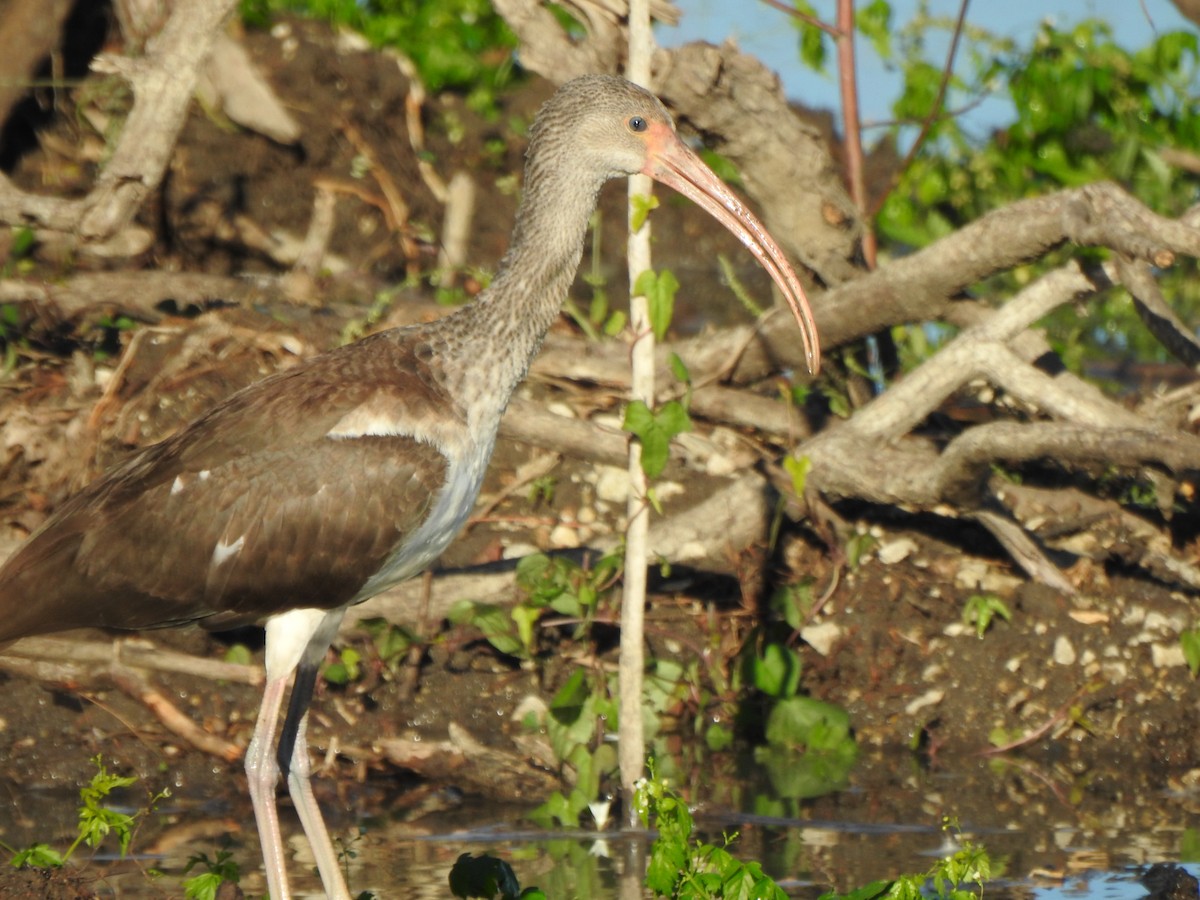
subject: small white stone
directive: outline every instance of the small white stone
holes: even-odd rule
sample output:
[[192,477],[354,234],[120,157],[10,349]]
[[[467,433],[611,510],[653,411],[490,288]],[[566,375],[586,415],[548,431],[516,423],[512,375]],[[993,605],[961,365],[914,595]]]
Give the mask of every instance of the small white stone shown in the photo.
[[502,551],[502,558],[507,560],[510,559],[519,559],[541,552],[535,544],[518,542],[505,546]]
[[945,695],[944,691],[940,689],[931,689],[908,703],[905,708],[907,714],[912,715],[927,707],[936,705],[942,701]]
[[615,504],[625,504],[628,498],[629,490],[629,479],[627,470],[613,466],[597,466],[596,496],[600,500]]
[[799,631],[801,638],[822,656],[829,656],[835,643],[842,637],[843,629],[838,625],[831,622],[806,626]]
[[1164,615],[1156,611],[1150,611],[1146,616],[1143,625],[1144,631],[1152,631],[1164,633],[1170,630],[1170,620]]
[[1181,646],[1177,643],[1164,644],[1154,643],[1151,647],[1152,663],[1154,667],[1158,668],[1180,666],[1186,665],[1186,659]]
[[1077,659],[1077,655],[1075,650],[1070,641],[1064,636],[1060,636],[1055,640],[1053,652],[1053,661],[1060,665],[1067,666],[1074,665]]
[[900,562],[918,550],[918,546],[915,541],[907,537],[903,537],[896,540],[890,541],[880,546],[876,553],[878,560],[885,565],[890,565]]
[[569,525],[561,524],[554,527],[550,532],[549,539],[552,546],[557,548],[570,549],[576,548],[580,546],[580,541],[577,529]]
[[1107,681],[1111,683],[1118,684],[1123,683],[1128,677],[1128,666],[1123,661],[1110,661],[1102,664],[1101,669]]

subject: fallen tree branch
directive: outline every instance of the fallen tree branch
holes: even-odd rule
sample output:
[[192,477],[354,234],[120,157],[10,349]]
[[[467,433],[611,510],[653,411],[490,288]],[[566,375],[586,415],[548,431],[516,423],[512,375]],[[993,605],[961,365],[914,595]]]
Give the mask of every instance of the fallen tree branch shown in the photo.
[[222,23],[236,4],[234,0],[198,0],[176,4],[171,16],[144,56],[137,58],[102,55],[93,62],[93,71],[121,76],[133,90],[134,99],[117,144],[89,194],[80,200],[29,194],[21,191],[5,176],[0,173],[0,221],[73,235],[85,247],[105,244],[127,227],[149,193],[160,184],[189,106],[200,72]]

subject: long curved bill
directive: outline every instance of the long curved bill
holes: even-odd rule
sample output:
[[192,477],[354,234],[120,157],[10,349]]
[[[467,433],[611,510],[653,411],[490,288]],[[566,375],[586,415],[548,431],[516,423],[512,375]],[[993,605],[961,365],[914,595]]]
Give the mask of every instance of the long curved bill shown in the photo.
[[815,376],[820,369],[820,349],[816,327],[806,295],[797,277],[780,248],[762,224],[695,153],[688,148],[667,124],[652,121],[644,138],[648,148],[647,160],[642,173],[672,188],[695,202],[740,239],[772,277],[785,297],[801,330],[808,371]]

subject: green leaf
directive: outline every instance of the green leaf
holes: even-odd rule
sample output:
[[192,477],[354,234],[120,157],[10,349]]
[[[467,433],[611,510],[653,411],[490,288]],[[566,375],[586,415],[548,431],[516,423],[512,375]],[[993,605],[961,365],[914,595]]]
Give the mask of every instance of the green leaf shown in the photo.
[[660,274],[648,269],[639,275],[635,282],[634,293],[646,297],[651,327],[656,339],[661,342],[664,338],[673,318],[674,299],[679,287],[678,281],[670,270],[663,270]]
[[579,719],[585,709],[586,703],[591,693],[590,687],[587,682],[585,672],[581,669],[575,669],[555,695],[550,704],[550,713],[559,722],[565,724],[572,724]]
[[[826,57],[825,34],[822,30],[798,19],[793,19],[794,26],[800,31],[800,57],[802,62],[815,71],[819,72],[823,71]],[[811,3],[806,0],[795,0],[795,7],[797,11],[815,19],[819,18]]]
[[190,900],[215,900],[219,888],[224,880],[219,874],[209,872],[184,880],[183,885],[186,897]]
[[470,625],[480,630],[487,641],[501,653],[520,658],[525,648],[514,632],[512,619],[507,610],[495,605],[465,600],[453,604],[446,617],[453,624]]
[[253,662],[253,654],[245,644],[236,643],[229,646],[224,655],[224,661],[244,665],[251,665]]
[[891,5],[885,0],[873,0],[855,11],[855,20],[857,28],[872,44],[876,52],[882,60],[887,61],[892,57],[891,37],[892,33],[891,22]]
[[635,195],[630,198],[631,207],[630,220],[630,231],[635,234],[641,230],[648,218],[650,213],[660,205],[657,197],[653,195]]
[[706,730],[704,736],[706,745],[709,750],[715,752],[719,752],[728,749],[733,743],[734,739],[734,735],[731,730],[720,724],[712,724]]
[[535,631],[535,625],[544,613],[542,609],[525,604],[519,604],[511,610],[511,617],[516,625],[517,635],[526,657],[531,657],[536,644]]
[[642,446],[641,466],[647,477],[651,479],[657,478],[663,471],[669,458],[669,447],[671,439],[677,434],[691,430],[691,421],[684,406],[677,401],[669,401],[657,412],[653,412],[643,401],[633,400],[626,408],[623,427],[637,437]]
[[337,685],[345,685],[357,680],[361,674],[361,655],[357,650],[348,647],[342,649],[338,656],[338,660],[329,664],[322,669],[322,674],[327,682]]
[[680,356],[676,352],[672,351],[669,356],[669,365],[673,375],[679,382],[689,385],[691,385],[691,380],[690,371]]
[[808,455],[798,458],[789,454],[785,456],[782,462],[783,467],[790,477],[793,492],[797,498],[803,498],[808,475],[812,467],[812,461]]
[[766,695],[775,698],[791,697],[797,692],[801,673],[801,660],[795,650],[781,643],[773,642],[765,645],[760,652],[751,654],[748,660],[747,682]]
[[64,865],[64,858],[60,853],[44,843],[36,843],[24,850],[14,854],[10,861],[10,865],[17,868],[28,866],[40,868],[58,868]]
[[1193,677],[1200,673],[1200,629],[1188,629],[1180,633],[1179,640],[1185,659]]
[[807,697],[789,696],[776,703],[769,714],[766,726],[766,738],[769,744],[813,750],[829,750],[837,748],[850,738],[849,716],[840,707]]

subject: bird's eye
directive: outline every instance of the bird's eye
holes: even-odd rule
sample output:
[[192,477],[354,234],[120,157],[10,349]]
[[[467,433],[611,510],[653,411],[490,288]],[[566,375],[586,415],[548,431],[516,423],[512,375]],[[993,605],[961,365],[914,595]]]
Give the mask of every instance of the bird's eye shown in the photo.
[[634,132],[640,133],[645,131],[647,127],[647,122],[642,116],[633,116],[628,121],[628,127]]

